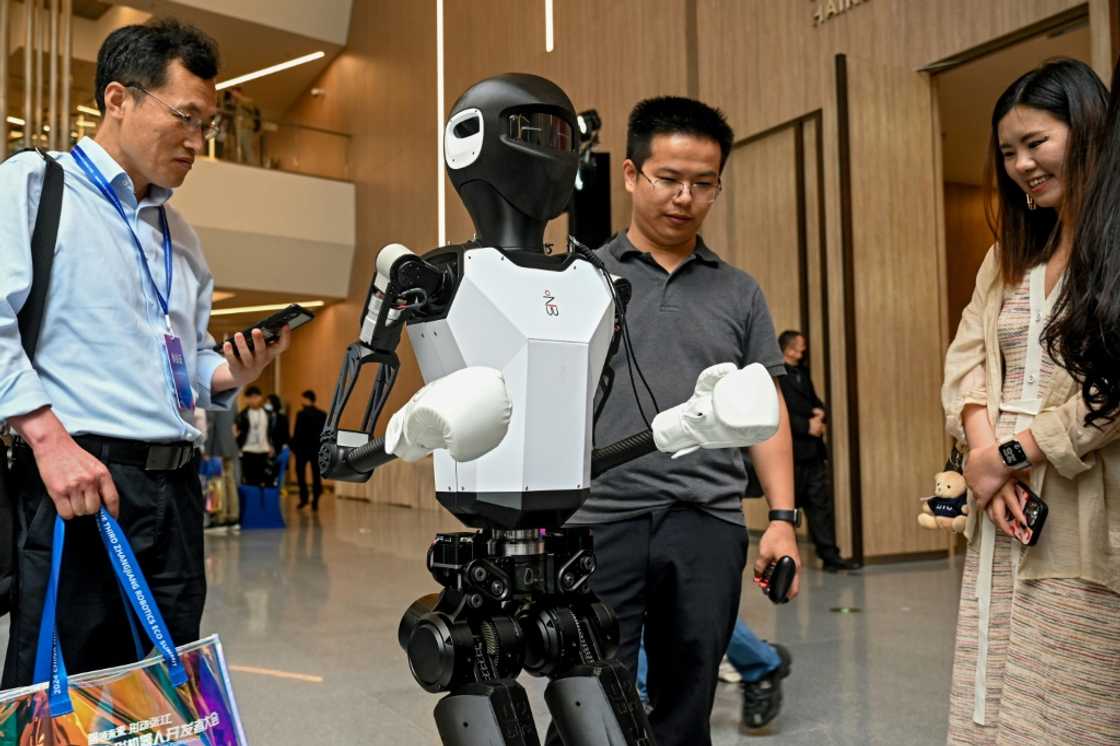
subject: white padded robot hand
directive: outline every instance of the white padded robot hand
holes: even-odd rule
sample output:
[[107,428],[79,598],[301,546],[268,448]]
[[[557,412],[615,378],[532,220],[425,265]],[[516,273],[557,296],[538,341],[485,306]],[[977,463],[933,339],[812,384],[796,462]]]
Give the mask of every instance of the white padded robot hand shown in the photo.
[[778,398],[773,380],[765,367],[757,362],[739,370],[733,363],[722,363],[710,367],[701,372],[697,380],[693,396],[687,401],[658,414],[652,424],[655,444],[659,451],[670,453],[676,458],[689,454],[700,448],[746,447],[767,440],[777,431],[779,422]]
[[463,368],[431,382],[418,391],[389,421],[384,449],[404,461],[417,461],[438,448],[445,448],[456,462],[465,462],[479,458],[498,446],[507,432],[512,412],[511,399],[501,372],[493,368],[479,366]]

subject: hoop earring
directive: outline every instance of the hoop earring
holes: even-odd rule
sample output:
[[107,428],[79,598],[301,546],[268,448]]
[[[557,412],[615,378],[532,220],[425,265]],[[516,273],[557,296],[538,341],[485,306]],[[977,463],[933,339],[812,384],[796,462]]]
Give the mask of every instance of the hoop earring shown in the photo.
[[1037,204],[1033,198],[1030,194],[1026,194],[1026,202],[1028,210],[1032,210],[1032,211],[1037,209]]

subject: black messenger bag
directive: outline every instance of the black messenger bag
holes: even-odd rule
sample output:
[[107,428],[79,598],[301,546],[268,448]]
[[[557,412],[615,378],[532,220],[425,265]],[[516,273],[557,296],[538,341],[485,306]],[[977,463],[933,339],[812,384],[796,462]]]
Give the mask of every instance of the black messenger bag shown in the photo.
[[[63,168],[44,150],[36,149],[46,163],[44,179],[31,240],[33,267],[33,280],[30,294],[18,315],[18,325],[24,350],[33,363],[41,326],[49,284],[61,212],[63,189]],[[9,483],[9,455],[7,442],[0,437],[0,616],[10,611],[15,568],[15,555],[17,544],[17,508],[14,491]]]

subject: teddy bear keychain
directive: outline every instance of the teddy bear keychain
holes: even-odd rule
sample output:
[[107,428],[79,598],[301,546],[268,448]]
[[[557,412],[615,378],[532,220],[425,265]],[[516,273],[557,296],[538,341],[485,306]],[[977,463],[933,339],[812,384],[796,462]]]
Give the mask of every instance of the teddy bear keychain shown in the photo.
[[934,495],[922,498],[922,511],[918,516],[919,525],[930,530],[944,529],[959,533],[964,531],[968,513],[967,500],[967,487],[963,473],[963,452],[956,445],[942,472],[936,474]]

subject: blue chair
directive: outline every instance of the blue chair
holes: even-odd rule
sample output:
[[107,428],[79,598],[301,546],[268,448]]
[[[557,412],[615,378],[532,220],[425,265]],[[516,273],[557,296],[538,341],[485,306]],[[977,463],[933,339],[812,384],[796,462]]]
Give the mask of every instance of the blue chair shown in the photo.
[[282,529],[287,527],[280,510],[280,486],[285,478],[290,454],[289,448],[285,446],[281,451],[277,460],[277,476],[274,484],[270,486],[240,485],[238,489],[240,504],[240,526],[242,531],[258,529]]

